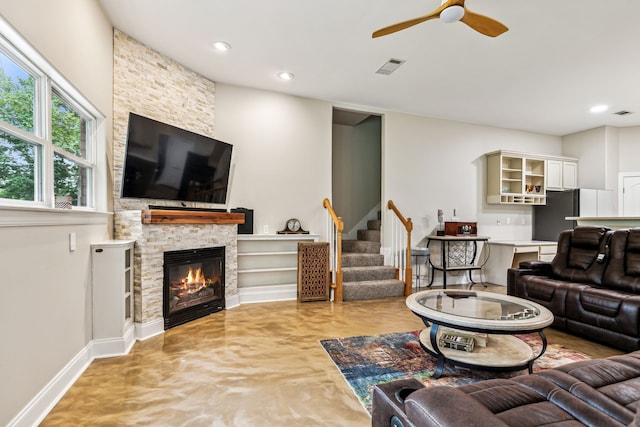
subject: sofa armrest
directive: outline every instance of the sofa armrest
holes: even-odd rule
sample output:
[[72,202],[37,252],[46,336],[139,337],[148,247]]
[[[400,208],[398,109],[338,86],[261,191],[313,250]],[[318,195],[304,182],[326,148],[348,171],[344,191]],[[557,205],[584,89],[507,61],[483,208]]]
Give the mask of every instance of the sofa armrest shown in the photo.
[[406,399],[405,406],[407,417],[415,426],[428,427],[457,427],[469,425],[469,421],[473,420],[473,427],[506,427],[507,425],[485,406],[475,399],[454,387],[446,386],[439,386],[416,391]]
[[544,272],[544,275],[551,274],[551,263],[547,261],[521,261],[517,268],[522,268],[526,269],[539,271]]
[[410,379],[398,380],[387,383],[382,383],[375,386],[373,391],[372,404],[372,427],[415,427],[407,418],[405,411],[405,402],[407,397],[417,390],[423,389],[424,385],[414,377]]
[[507,295],[518,296],[516,289],[518,280],[521,276],[528,275],[535,275],[548,277],[552,275],[552,265],[550,262],[540,261],[524,261],[519,264],[519,268],[509,268],[507,274]]

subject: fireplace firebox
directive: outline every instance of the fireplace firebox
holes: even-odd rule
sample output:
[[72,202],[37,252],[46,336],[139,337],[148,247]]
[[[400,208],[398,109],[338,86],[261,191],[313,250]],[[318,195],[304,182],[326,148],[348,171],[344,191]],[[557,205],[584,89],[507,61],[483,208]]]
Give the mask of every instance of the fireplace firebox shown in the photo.
[[220,247],[204,248],[164,252],[164,275],[163,304],[164,326],[165,330],[224,309],[225,303],[224,291],[225,287],[225,247]]

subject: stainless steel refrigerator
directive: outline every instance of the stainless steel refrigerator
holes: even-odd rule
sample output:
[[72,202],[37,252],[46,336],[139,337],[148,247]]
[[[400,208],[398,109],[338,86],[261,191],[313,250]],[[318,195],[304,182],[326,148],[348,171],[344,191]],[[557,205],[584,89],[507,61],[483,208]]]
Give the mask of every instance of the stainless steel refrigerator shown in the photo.
[[609,216],[614,215],[613,194],[612,190],[578,189],[563,191],[547,191],[546,196],[546,205],[534,206],[532,217],[532,239],[543,241],[556,241],[561,231],[574,228],[577,222],[564,219],[568,217],[586,217]]

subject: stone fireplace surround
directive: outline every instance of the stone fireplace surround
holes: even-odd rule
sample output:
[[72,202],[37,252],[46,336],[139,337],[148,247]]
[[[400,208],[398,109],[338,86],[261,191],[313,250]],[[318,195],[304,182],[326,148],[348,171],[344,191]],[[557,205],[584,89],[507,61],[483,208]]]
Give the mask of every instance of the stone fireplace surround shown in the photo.
[[115,213],[115,237],[120,240],[125,239],[135,240],[134,259],[134,318],[137,339],[145,339],[164,332],[163,305],[163,253],[169,251],[221,246],[225,246],[225,308],[232,308],[239,305],[237,282],[237,224],[203,224],[199,223],[189,224],[147,224],[142,222],[143,210],[126,210]]
[[[141,212],[151,203],[178,206],[175,202],[121,198],[120,193],[126,149],[129,113],[132,112],[200,134],[215,138],[216,84],[186,68],[174,60],[164,56],[126,34],[114,28],[113,137],[113,166],[114,238],[135,240],[134,259],[134,318],[136,329],[136,338],[142,339],[164,332],[162,305],[162,252],[203,247],[225,246],[225,307],[231,308],[239,305],[237,282],[237,225],[231,224],[141,224]],[[206,207],[194,203],[193,206]]]

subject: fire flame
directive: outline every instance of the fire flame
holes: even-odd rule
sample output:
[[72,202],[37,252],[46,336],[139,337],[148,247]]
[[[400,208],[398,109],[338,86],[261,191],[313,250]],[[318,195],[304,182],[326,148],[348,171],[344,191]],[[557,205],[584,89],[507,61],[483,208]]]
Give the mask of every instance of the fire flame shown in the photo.
[[194,294],[209,286],[213,282],[213,278],[206,278],[200,267],[195,270],[195,271],[190,267],[186,276],[182,278],[179,282],[174,282],[171,286],[173,294],[181,298]]
[[191,267],[188,272],[188,273],[186,277],[182,282],[187,284],[196,283],[206,283],[207,280],[202,272],[201,268],[196,269],[195,274],[194,273]]

